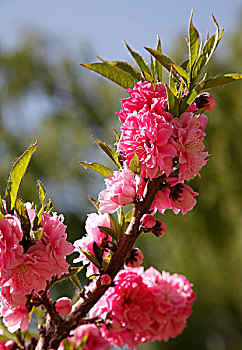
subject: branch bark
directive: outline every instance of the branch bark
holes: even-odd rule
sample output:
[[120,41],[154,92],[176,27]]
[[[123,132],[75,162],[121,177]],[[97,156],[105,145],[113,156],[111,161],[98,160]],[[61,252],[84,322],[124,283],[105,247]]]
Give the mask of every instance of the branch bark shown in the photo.
[[[98,279],[95,286],[91,292],[89,292],[85,298],[80,298],[78,302],[74,306],[71,314],[64,318],[59,316],[59,317],[51,317],[52,312],[47,310],[48,313],[46,323],[42,328],[40,332],[40,337],[37,345],[36,350],[40,350],[57,349],[61,341],[69,335],[71,330],[73,330],[80,325],[86,323],[85,319],[84,319],[89,311],[104,294],[109,287],[101,285],[100,279]],[[149,211],[155,196],[160,187],[161,182],[165,180],[165,174],[152,181],[148,180],[145,192],[142,200],[135,204],[135,213],[125,234],[119,243],[118,248],[112,257],[105,273],[110,275],[113,280],[123,266],[127,256],[140,234],[139,225],[140,227],[140,221],[143,215]]]

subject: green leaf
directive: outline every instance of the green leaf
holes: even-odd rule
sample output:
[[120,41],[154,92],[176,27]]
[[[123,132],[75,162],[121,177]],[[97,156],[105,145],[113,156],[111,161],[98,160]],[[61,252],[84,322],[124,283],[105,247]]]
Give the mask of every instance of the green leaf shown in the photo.
[[74,285],[80,290],[82,290],[82,286],[80,281],[77,275],[74,275],[70,277],[71,280]]
[[3,204],[2,199],[0,194],[0,219],[2,219],[6,214]]
[[62,343],[64,348],[64,350],[69,350],[73,349],[73,348],[69,340],[68,339],[64,339]]
[[101,266],[102,266],[103,257],[103,253],[102,251],[95,241],[93,243],[93,249],[95,258],[97,259]]
[[[155,58],[154,66],[155,70],[155,74],[160,82],[162,81],[162,67],[161,63],[156,59],[158,58]],[[161,42],[159,36],[157,36],[157,45],[156,49],[158,53],[162,54]]]
[[9,214],[13,213],[13,210],[19,189],[22,179],[26,171],[32,156],[36,149],[37,143],[36,141],[35,143],[26,150],[17,160],[14,164],[11,170],[8,181],[6,191],[5,199],[6,201],[7,211]]
[[200,38],[199,39],[199,34],[196,28],[194,27],[192,19],[193,17],[193,11],[192,11],[189,23],[189,60],[191,71],[193,67],[193,66],[197,59],[198,55],[199,42]]
[[27,240],[30,238],[30,234],[31,224],[29,217],[28,212],[25,206],[22,201],[18,198],[17,198],[15,202],[15,209],[17,213],[17,215],[21,223],[21,226],[24,232],[25,236]]
[[127,213],[125,217],[125,222],[131,222],[132,219],[135,211],[134,209],[128,212]]
[[177,89],[174,81],[173,74],[173,70],[171,65],[171,68],[169,76],[169,87],[172,92],[174,95],[175,97],[177,94]]
[[135,154],[133,158],[131,160],[128,168],[134,173],[139,175],[141,170],[141,164],[138,157],[137,153],[135,151]]
[[177,65],[173,64],[172,66],[177,73],[181,76],[185,83],[188,88],[189,88],[190,83],[190,79],[189,76],[185,70],[181,67]]
[[39,198],[41,203],[41,207],[37,216],[38,218],[38,226],[41,222],[42,217],[44,210],[45,204],[46,192],[43,187],[40,181],[38,179],[39,194]]
[[190,61],[189,60],[185,60],[181,65],[181,69],[182,67],[188,74],[190,71]]
[[155,70],[153,57],[150,55],[150,64],[152,76],[153,79],[155,79]]
[[53,207],[53,204],[49,198],[49,201],[47,205],[45,205],[44,209],[44,213],[45,211],[48,215],[50,213]]
[[206,73],[203,78],[200,82],[200,83],[196,85],[194,89],[188,94],[186,95],[180,105],[179,110],[179,114],[180,114],[187,110],[187,109],[194,101],[196,97],[200,92],[203,88],[205,83]]
[[207,89],[215,87],[224,85],[232,82],[238,80],[242,79],[242,74],[232,73],[227,73],[229,74],[221,75],[217,76],[209,79],[205,81],[205,83],[203,87],[203,89]]
[[168,86],[169,85],[165,84],[166,86],[167,95],[168,99],[168,111],[174,115],[176,117],[178,117],[178,111],[179,101],[171,90]]
[[120,169],[122,166],[119,160],[119,155],[114,151],[105,143],[104,143],[93,136],[92,137],[94,140],[98,145],[108,156]]
[[163,66],[170,72],[171,65],[174,64],[172,60],[168,57],[163,54],[157,50],[151,48],[145,47],[144,47],[147,51],[157,59],[161,64]]
[[99,262],[95,256],[90,253],[86,251],[82,250],[83,254],[88,258],[89,261],[90,259],[90,263],[91,261],[94,265],[100,269],[101,267],[100,263]]
[[114,171],[110,168],[105,166],[98,162],[90,162],[90,163],[82,161],[79,161],[79,162],[84,168],[88,168],[97,172],[102,175],[106,177],[109,177],[110,173]]
[[126,62],[122,61],[108,61],[101,59],[103,58],[98,57],[101,61],[108,64],[118,68],[126,72],[132,76],[134,76],[133,77],[135,81],[139,81],[141,80],[141,76],[140,72],[139,72],[132,66]]
[[99,202],[94,199],[90,196],[88,196],[89,199],[97,210],[99,210]]
[[109,235],[116,240],[117,239],[117,235],[115,231],[113,229],[103,226],[98,226],[98,227],[101,232],[106,234]]
[[147,63],[142,56],[138,53],[132,50],[130,46],[124,41],[124,43],[126,47],[134,59],[138,66],[141,70],[147,73],[151,76],[152,76],[151,72]]
[[120,138],[120,136],[117,131],[113,128],[114,134],[115,132],[116,142],[118,142]]
[[110,227],[113,231],[117,232],[118,228],[116,220],[114,214],[108,214],[110,221]]
[[53,280],[49,283],[48,288],[52,287],[55,284],[70,278],[80,272],[85,266],[80,266],[82,267],[73,267],[69,268],[69,273],[67,274],[62,275],[61,277]]
[[84,67],[94,71],[105,77],[110,80],[122,87],[126,89],[127,88],[133,88],[134,86],[134,77],[128,73],[110,64],[102,62],[103,63],[97,62],[99,63],[84,64],[80,64]]

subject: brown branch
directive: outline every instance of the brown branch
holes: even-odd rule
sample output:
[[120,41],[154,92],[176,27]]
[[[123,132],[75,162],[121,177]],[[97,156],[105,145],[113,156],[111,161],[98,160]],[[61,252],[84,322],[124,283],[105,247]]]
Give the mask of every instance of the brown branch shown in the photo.
[[[58,315],[57,319],[55,319],[56,315],[52,311],[47,309],[48,315],[45,326],[42,326],[40,333],[40,338],[36,348],[36,350],[40,350],[57,349],[61,341],[69,335],[71,330],[73,330],[80,325],[86,323],[84,318],[90,310],[103,295],[109,287],[101,285],[100,279],[98,279],[92,291],[89,292],[85,298],[82,298],[74,305],[72,313],[67,317],[63,318]],[[148,212],[156,194],[160,187],[161,182],[165,180],[165,175],[164,175],[152,181],[148,180],[143,199],[135,204],[135,210],[134,215],[126,232],[120,242],[116,251],[113,255],[105,272],[110,275],[113,279],[123,266],[127,256],[140,234],[140,221],[143,215]]]

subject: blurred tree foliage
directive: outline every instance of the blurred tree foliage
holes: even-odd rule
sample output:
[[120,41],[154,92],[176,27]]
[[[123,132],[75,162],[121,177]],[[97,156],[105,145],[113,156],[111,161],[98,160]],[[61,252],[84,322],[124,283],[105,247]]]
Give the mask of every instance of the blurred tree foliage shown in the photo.
[[[3,191],[12,161],[35,139],[39,140],[38,150],[34,157],[23,183],[21,197],[27,200],[37,199],[36,178],[42,180],[48,194],[54,201],[55,209],[66,214],[71,239],[79,237],[83,234],[83,223],[86,213],[93,210],[86,200],[88,193],[95,197],[103,185],[102,178],[88,171],[84,171],[78,164],[78,160],[100,160],[101,153],[90,141],[91,133],[111,144],[114,140],[111,127],[119,128],[114,112],[119,110],[118,99],[124,96],[123,91],[92,74],[79,68],[78,63],[63,55],[51,55],[51,44],[38,37],[33,40],[26,40],[19,47],[10,52],[0,48],[0,146],[1,156],[0,171],[1,191]],[[208,114],[209,118],[207,129],[207,148],[212,155],[207,165],[201,172],[201,179],[195,179],[191,185],[199,193],[198,204],[193,211],[184,216],[168,213],[162,218],[167,226],[167,233],[161,240],[149,235],[141,237],[137,243],[144,251],[146,267],[152,265],[157,268],[184,274],[194,283],[198,300],[195,304],[194,313],[188,321],[189,326],[182,335],[166,344],[157,343],[140,346],[141,350],[158,349],[178,350],[185,349],[208,350],[242,350],[242,290],[241,286],[242,248],[242,184],[241,180],[242,168],[242,148],[240,144],[240,138],[242,134],[242,83],[235,83],[212,92],[217,102],[217,109]],[[242,40],[241,42],[241,23],[228,42],[223,41],[220,45],[224,50],[213,61],[208,68],[213,73],[241,72]],[[184,48],[178,45],[173,56],[184,58]],[[59,293],[63,295],[64,285]]]

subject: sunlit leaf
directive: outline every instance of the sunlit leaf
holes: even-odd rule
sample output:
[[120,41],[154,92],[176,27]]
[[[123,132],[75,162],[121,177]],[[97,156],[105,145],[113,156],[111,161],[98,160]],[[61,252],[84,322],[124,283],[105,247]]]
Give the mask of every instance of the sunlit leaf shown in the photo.
[[191,71],[193,67],[193,66],[196,61],[198,56],[199,38],[199,34],[196,28],[194,27],[192,19],[193,17],[193,11],[192,11],[189,23],[189,60]]
[[196,85],[194,89],[188,94],[186,95],[181,103],[179,108],[179,112],[180,114],[187,110],[187,109],[194,101],[197,96],[203,88],[205,83],[206,75],[206,73],[203,78],[200,82],[200,83]]
[[242,79],[242,74],[232,73],[227,73],[229,74],[221,75],[217,76],[209,79],[205,81],[205,83],[203,87],[203,89],[207,89],[215,87],[220,86]]
[[104,143],[93,136],[92,137],[94,140],[98,145],[108,156],[120,169],[122,167],[120,161],[119,162],[119,157],[117,153],[110,148],[106,143]]
[[94,199],[90,196],[88,196],[89,199],[97,210],[99,210],[99,202]]
[[18,198],[17,198],[15,202],[15,209],[18,217],[21,223],[21,226],[24,232],[25,236],[25,238],[28,240],[30,237],[29,233],[30,235],[31,223],[29,217],[28,212],[25,206],[22,201]]
[[151,76],[152,76],[152,74],[147,63],[143,57],[138,53],[131,49],[131,48],[124,40],[124,43],[130,53],[134,59],[138,66],[141,70],[147,73]]
[[90,253],[86,251],[82,250],[83,254],[88,258],[89,261],[90,259],[90,263],[91,262],[97,267],[100,269],[101,267],[101,265],[95,256]]
[[141,164],[138,157],[137,153],[135,151],[135,154],[133,158],[131,160],[128,168],[134,173],[139,175],[141,170]]
[[77,275],[76,274],[70,277],[70,278],[73,284],[80,290],[82,290],[82,286],[80,281]]
[[174,115],[176,117],[178,117],[178,111],[179,101],[171,90],[168,86],[169,85],[165,84],[166,85],[166,89],[168,100],[168,111]]
[[181,76],[185,83],[188,88],[189,88],[190,83],[190,79],[189,76],[185,70],[181,67],[177,65],[173,64],[172,66],[179,75]]
[[108,61],[101,59],[103,58],[98,57],[101,61],[108,64],[116,67],[126,72],[132,76],[133,76],[135,81],[139,81],[141,80],[141,76],[140,72],[139,72],[132,66],[126,62],[122,61]]
[[117,67],[107,63],[101,62],[97,62],[99,63],[84,64],[80,64],[84,67],[94,71],[98,73],[112,81],[122,87],[126,89],[127,88],[133,88],[134,86],[134,81],[136,80],[133,76],[126,72],[121,69],[117,68]]
[[88,168],[97,172],[102,175],[106,177],[109,177],[110,174],[113,170],[110,168],[101,164],[102,163],[96,162],[90,162],[90,163],[82,161],[79,161],[79,162],[84,168]]
[[44,210],[45,204],[46,192],[43,187],[40,181],[38,179],[39,194],[39,198],[41,203],[41,207],[37,216],[38,218],[38,224],[40,224]]
[[61,277],[53,280],[49,283],[48,288],[52,287],[55,284],[70,278],[80,272],[84,267],[85,266],[80,266],[82,267],[73,267],[69,268],[69,273],[67,274],[62,275]]
[[38,142],[36,142],[25,151],[17,160],[14,164],[11,170],[7,184],[5,199],[6,199],[6,203],[8,214],[13,213],[13,210],[19,189],[21,182],[26,171],[32,156],[36,149],[37,143]]
[[[160,82],[162,81],[162,67],[161,63],[156,59],[158,58],[155,58],[154,66],[155,70],[155,73],[157,77]],[[158,53],[162,54],[161,42],[159,36],[157,36],[157,45],[156,49]]]
[[145,49],[153,55],[161,64],[163,66],[170,72],[171,65],[174,64],[172,60],[168,57],[163,54],[159,51],[152,48],[145,47]]

